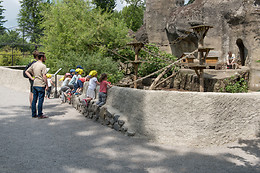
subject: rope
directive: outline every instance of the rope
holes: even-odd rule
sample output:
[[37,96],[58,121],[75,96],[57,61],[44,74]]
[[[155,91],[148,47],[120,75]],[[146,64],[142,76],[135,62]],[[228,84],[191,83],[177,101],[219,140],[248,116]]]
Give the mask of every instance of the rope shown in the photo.
[[107,48],[106,47],[107,50],[122,58],[128,61],[133,61],[119,54],[113,50],[111,50]]
[[178,63],[182,60],[191,55],[197,52],[198,50],[197,48],[196,50],[188,54],[180,59],[169,65],[165,67],[164,67],[161,69],[157,71],[146,76],[132,82],[126,85],[131,85],[139,81],[141,81],[145,79],[158,73],[162,71],[167,68],[169,68]]
[[145,46],[143,50],[144,51],[152,56],[157,57],[165,61],[168,61],[173,62],[173,60],[169,59],[159,55],[156,55],[148,50],[146,46]]

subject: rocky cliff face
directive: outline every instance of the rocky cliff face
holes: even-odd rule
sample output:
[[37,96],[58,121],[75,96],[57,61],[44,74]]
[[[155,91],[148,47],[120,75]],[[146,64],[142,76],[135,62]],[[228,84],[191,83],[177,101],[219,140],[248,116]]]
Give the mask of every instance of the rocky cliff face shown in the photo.
[[161,47],[161,49],[179,56],[184,52],[191,52],[197,48],[197,37],[192,32],[190,28],[192,25],[205,24],[213,26],[214,28],[210,29],[205,39],[205,47],[212,47],[222,55],[218,61],[224,61],[228,51],[233,51],[240,60],[242,65],[250,67],[250,89],[255,90],[260,89],[260,63],[255,62],[260,59],[260,32],[259,28],[260,18],[260,0],[196,0],[191,4],[183,6],[182,5],[178,5],[177,0],[147,0],[146,18],[145,18],[147,38],[150,43],[155,43]]

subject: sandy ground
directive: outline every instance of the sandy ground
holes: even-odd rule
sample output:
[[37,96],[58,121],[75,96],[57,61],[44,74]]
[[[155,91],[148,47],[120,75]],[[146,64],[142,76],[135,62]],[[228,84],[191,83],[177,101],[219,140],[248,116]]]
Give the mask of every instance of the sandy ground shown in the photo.
[[0,173],[86,173],[109,172],[132,172],[137,173],[141,172],[162,173],[250,173],[260,173],[260,139],[250,140],[243,140],[230,144],[224,146],[200,148],[192,148],[175,144],[170,145],[157,144],[143,140],[138,138],[128,137],[111,129],[87,119],[80,114],[68,104],[60,104],[59,99],[54,99],[46,100],[44,104],[44,113],[51,117],[43,120],[32,119],[28,104],[28,93],[18,92],[5,87],[0,86],[0,93],[1,97],[0,104]]

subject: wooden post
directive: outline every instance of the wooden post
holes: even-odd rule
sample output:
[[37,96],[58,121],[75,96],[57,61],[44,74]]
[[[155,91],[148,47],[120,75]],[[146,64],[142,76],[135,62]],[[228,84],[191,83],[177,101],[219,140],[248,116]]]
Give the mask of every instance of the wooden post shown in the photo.
[[200,92],[204,92],[204,73],[203,69],[200,69],[200,76],[199,74],[200,78]]
[[[138,60],[139,53],[143,46],[144,46],[143,43],[131,43],[127,45],[132,45],[134,47],[135,55],[135,61],[132,62],[132,63],[134,67],[134,81],[136,81],[138,78],[138,67],[140,62]],[[137,83],[138,82],[134,82],[134,88],[137,88]]]
[[[132,64],[134,65],[134,81],[136,81],[138,78],[138,65],[140,65],[136,63]],[[137,83],[138,82],[134,82],[134,88],[137,88]]]
[[202,65],[205,65],[207,54],[208,56],[208,52],[207,51],[211,51],[209,50],[206,51],[205,57],[204,54],[204,38],[206,35],[209,29],[213,27],[212,26],[200,25],[198,26],[193,27],[190,29],[193,29],[196,34],[198,38],[198,47],[199,53],[198,51],[199,66],[200,64],[199,72],[196,72],[200,80],[200,92],[204,92],[204,71],[202,67]]
[[[200,87],[200,92],[204,92],[204,72],[202,68],[200,68],[199,73]],[[202,57],[203,59],[203,52],[199,52],[198,54],[199,58],[199,64],[202,65],[204,64],[203,61]]]
[[[134,50],[135,48],[135,60],[136,62],[134,64],[134,80],[135,82],[138,78],[138,65],[140,64],[136,63],[138,61],[139,51],[141,50],[137,49],[140,47],[135,45]],[[134,83],[134,88],[137,88],[137,82]]]

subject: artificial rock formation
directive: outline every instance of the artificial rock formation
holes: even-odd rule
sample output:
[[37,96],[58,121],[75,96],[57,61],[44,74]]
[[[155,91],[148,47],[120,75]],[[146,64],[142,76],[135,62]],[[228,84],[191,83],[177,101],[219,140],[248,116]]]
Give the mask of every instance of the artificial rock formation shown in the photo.
[[210,25],[215,28],[210,29],[205,39],[204,45],[207,47],[212,47],[222,55],[219,60],[220,61],[224,62],[228,51],[231,51],[236,54],[243,66],[248,66],[250,70],[250,77],[249,86],[251,90],[260,90],[260,64],[256,61],[260,59],[260,33],[259,29],[260,15],[260,0],[195,0],[192,4],[184,5],[184,0],[147,0],[147,6],[144,25],[145,30],[142,36],[147,35],[147,38],[142,38],[142,40],[148,40],[149,43],[154,43],[160,46],[161,49],[179,56],[184,52],[189,52],[194,51],[197,47],[197,37],[192,33],[191,26],[202,24]]

